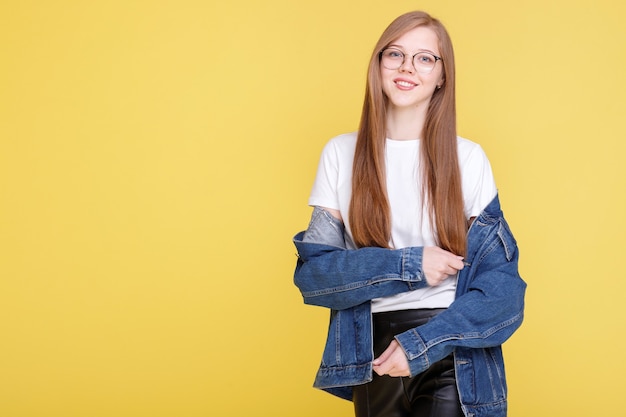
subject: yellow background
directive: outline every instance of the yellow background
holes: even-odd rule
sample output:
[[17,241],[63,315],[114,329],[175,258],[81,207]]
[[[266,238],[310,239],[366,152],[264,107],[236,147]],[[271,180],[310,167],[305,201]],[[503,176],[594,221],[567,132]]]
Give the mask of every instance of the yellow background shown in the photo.
[[291,278],[295,259],[291,236],[306,225],[310,211],[306,204],[321,147],[331,136],[356,129],[362,100],[366,62],[376,39],[394,16],[421,7],[443,20],[452,35],[457,54],[459,134],[481,143],[490,157],[499,186],[503,207],[521,248],[521,273],[528,283],[526,323],[505,346],[510,389],[510,416],[626,416],[623,400],[626,318],[624,258],[626,169],[623,122],[626,91],[626,8],[620,0],[502,2],[498,1],[239,1],[1,1],[0,11],[0,417],[139,416],[351,416],[351,404],[310,388],[324,342],[327,311],[303,305]]

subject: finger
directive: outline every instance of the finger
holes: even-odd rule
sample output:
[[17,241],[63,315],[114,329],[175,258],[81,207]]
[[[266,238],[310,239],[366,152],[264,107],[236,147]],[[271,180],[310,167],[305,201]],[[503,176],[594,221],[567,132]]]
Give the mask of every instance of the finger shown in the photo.
[[374,359],[373,364],[374,366],[378,366],[385,362],[392,354],[397,346],[397,343],[394,339],[390,344],[385,350],[378,358]]
[[454,267],[449,265],[446,268],[444,271],[445,276],[442,278],[444,279],[448,277],[448,276],[452,276],[457,274],[459,270]]
[[392,367],[389,363],[385,362],[380,365],[376,366],[373,367],[373,370],[380,376],[387,374],[391,371]]
[[462,270],[463,269],[465,265],[463,261],[463,257],[458,257],[454,259],[452,259],[449,263],[449,267],[453,268],[456,271]]
[[386,360],[388,358],[384,356],[384,352],[382,355],[377,358],[374,359],[372,363],[374,367],[375,366],[379,366],[383,364]]
[[387,374],[391,376],[395,373],[396,369],[395,370],[396,366],[395,360],[391,359],[382,363],[381,365],[375,366],[373,368],[376,373],[381,376]]
[[397,370],[393,370],[387,375],[394,377],[406,377],[410,376],[410,372],[406,371]]
[[393,368],[389,370],[388,375],[392,377],[398,377],[405,376],[403,372],[400,370],[396,368]]
[[433,277],[434,276],[428,276],[426,277],[428,284],[432,286],[436,286],[442,283],[448,276],[448,274],[439,273]]
[[410,376],[410,372],[401,362],[392,357],[391,359],[383,363],[382,365],[373,367],[373,369],[377,374],[381,376],[386,374],[393,377]]

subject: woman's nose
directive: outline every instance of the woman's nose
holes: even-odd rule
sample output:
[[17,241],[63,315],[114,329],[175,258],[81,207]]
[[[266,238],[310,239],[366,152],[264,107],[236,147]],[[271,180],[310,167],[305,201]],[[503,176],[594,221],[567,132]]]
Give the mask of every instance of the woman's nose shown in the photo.
[[405,57],[405,58],[402,64],[399,69],[399,71],[403,72],[407,72],[412,73],[415,71],[412,61],[409,57]]

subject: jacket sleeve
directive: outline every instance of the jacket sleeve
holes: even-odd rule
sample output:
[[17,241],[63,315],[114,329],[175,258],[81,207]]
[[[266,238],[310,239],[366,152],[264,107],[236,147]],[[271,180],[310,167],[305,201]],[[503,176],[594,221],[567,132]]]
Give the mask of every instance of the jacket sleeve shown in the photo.
[[519,255],[516,244],[503,219],[483,243],[485,254],[475,261],[479,265],[471,265],[469,272],[473,277],[459,297],[444,311],[423,325],[397,335],[396,339],[402,347],[407,355],[412,376],[421,373],[433,363],[442,359],[451,353],[456,347],[483,348],[498,346],[508,339],[521,324],[523,319],[524,297],[526,285],[519,275],[518,270]]
[[385,248],[369,247],[357,249],[346,249],[344,240],[343,225],[321,209],[315,208],[311,222],[307,230],[296,235],[293,240],[298,252],[298,258],[294,275],[294,282],[301,292],[306,304],[328,307],[337,310],[349,308],[377,298],[396,294],[427,286],[421,267],[422,255],[423,251],[421,247],[412,247],[394,250]]

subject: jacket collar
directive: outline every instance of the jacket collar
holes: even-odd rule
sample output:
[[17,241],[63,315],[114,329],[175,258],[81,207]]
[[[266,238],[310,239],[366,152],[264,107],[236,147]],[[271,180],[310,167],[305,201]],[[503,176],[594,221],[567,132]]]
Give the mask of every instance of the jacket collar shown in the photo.
[[489,221],[490,218],[499,218],[503,216],[499,200],[499,195],[497,194],[491,201],[483,210],[479,216],[485,221]]

